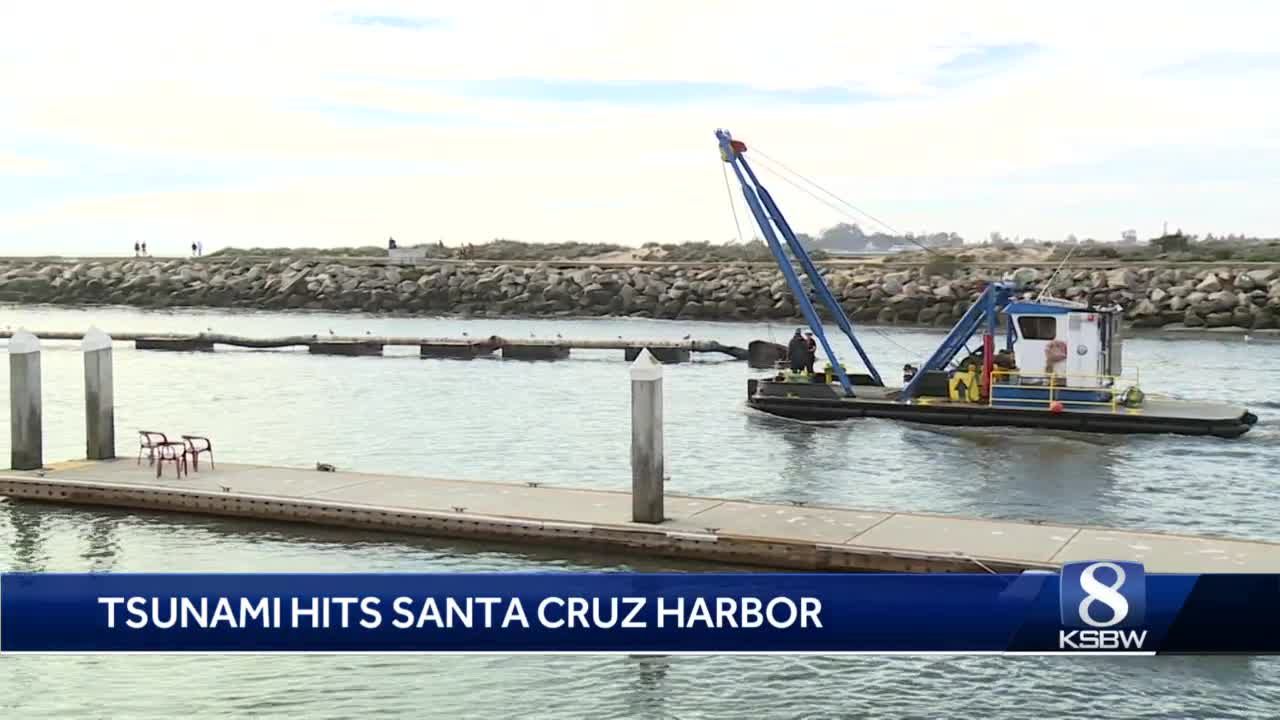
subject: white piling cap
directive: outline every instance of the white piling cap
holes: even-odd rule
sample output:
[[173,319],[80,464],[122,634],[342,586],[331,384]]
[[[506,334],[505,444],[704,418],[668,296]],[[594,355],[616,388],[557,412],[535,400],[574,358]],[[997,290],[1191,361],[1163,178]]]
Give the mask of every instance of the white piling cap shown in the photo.
[[640,353],[630,367],[630,373],[632,381],[651,381],[661,379],[663,373],[661,364],[653,356],[646,347]]
[[112,347],[112,339],[103,331],[95,327],[91,326],[83,338],[82,343],[82,352],[89,352],[104,349],[108,349]]
[[9,354],[21,354],[36,353],[40,352],[40,342],[36,336],[24,329],[21,328],[13,334],[9,340],[8,347]]

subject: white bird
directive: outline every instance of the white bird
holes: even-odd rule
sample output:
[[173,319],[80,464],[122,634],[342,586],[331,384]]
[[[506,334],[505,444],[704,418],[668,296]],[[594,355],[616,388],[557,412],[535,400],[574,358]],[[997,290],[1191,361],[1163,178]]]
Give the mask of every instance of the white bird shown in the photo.
[[1251,336],[1247,334],[1246,333],[1243,337],[1244,342],[1250,342],[1251,340]]

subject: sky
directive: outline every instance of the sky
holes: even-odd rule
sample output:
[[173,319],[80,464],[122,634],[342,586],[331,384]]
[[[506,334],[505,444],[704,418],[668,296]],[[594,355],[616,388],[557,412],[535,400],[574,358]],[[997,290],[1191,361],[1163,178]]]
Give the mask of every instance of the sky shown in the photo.
[[[871,230],[958,232],[972,243],[997,232],[1009,237],[1118,239],[1125,229],[1158,236],[1164,223],[1188,231],[1280,236],[1280,53],[1274,41],[1280,4],[1268,2],[875,2],[666,0],[382,2],[80,2],[0,0],[0,254],[117,254],[145,241],[153,254],[182,254],[189,245],[326,247],[420,242],[479,243],[498,237],[535,242],[725,242],[737,237],[730,197],[747,238],[755,234],[736,185],[728,191],[713,132],[723,126],[740,138],[795,229],[811,232],[847,220]],[[794,190],[783,168],[803,175],[888,226]]]

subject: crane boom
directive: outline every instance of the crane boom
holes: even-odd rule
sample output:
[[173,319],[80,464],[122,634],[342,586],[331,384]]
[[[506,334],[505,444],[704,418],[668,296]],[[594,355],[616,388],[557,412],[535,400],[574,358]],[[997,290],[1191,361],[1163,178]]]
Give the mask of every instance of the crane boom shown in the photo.
[[851,342],[875,384],[883,386],[883,382],[873,363],[857,339],[847,314],[831,292],[809,255],[793,231],[767,189],[762,185],[744,156],[747,149],[745,144],[732,138],[728,130],[716,130],[723,161],[730,165],[741,186],[744,197],[806,321],[821,345],[846,395],[855,396],[853,385],[829,343],[814,305],[793,267],[791,261],[778,238],[779,233],[789,250],[810,280],[815,295]]

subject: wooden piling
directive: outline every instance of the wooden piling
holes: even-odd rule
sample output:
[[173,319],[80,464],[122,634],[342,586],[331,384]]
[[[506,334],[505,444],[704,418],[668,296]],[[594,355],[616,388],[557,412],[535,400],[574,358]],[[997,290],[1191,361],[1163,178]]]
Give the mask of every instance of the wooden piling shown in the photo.
[[634,522],[661,523],[664,519],[664,480],[663,403],[662,365],[645,349],[630,367],[631,383],[632,444],[631,449],[632,479],[632,513]]
[[112,339],[105,332],[91,327],[82,340],[82,349],[84,357],[86,430],[86,458],[94,460],[103,460],[115,458]]
[[42,400],[40,342],[35,336],[24,330],[19,330],[10,339],[8,347],[10,367],[11,467],[16,470],[40,469],[43,465],[42,422]]

